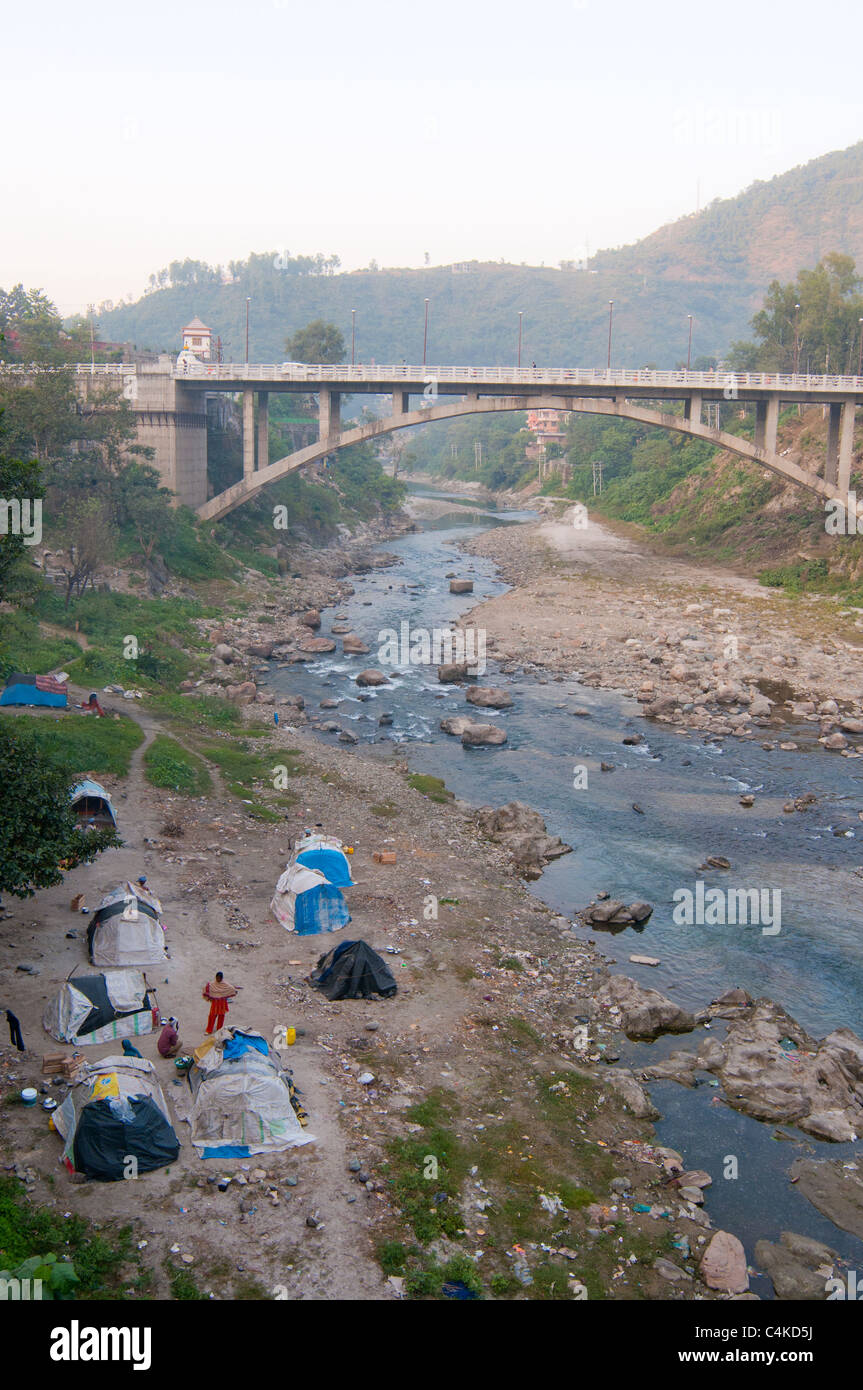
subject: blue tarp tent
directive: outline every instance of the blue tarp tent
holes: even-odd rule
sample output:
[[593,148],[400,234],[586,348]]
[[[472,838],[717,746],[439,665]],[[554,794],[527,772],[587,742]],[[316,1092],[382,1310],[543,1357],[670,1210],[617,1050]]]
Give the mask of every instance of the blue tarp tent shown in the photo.
[[15,673],[8,677],[5,688],[0,696],[0,705],[45,706],[49,707],[66,708],[68,701],[67,685],[50,676]]
[[101,785],[90,779],[85,779],[71,789],[70,798],[73,809],[79,821],[85,825],[111,825],[116,827],[116,816],[108,793]]
[[337,930],[349,923],[351,919],[344,897],[339,888],[330,883],[320,871],[298,864],[288,866],[278,881],[271,906],[274,916],[287,929],[301,935],[317,934]]
[[341,842],[337,839],[312,832],[307,832],[297,843],[294,853],[295,862],[304,866],[321,872],[330,884],[340,887],[351,886],[354,882],[351,876],[349,861]]

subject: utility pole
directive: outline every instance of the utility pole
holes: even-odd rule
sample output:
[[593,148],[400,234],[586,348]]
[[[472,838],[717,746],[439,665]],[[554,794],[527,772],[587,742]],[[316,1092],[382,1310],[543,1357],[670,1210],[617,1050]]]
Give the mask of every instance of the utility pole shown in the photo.
[[690,370],[691,358],[692,336],[693,322],[693,314],[688,314],[689,328],[688,344],[687,365],[687,373]]
[[475,471],[479,471],[482,463],[482,440],[476,440],[474,444],[475,466]]
[[860,342],[858,356],[857,376],[860,377],[863,373],[863,317],[858,320],[860,327]]
[[612,339],[613,300],[609,300],[609,313],[608,336],[607,368],[610,372],[611,365]]
[[424,329],[423,352],[423,365],[426,366],[427,354],[428,320],[429,312],[429,299],[425,297],[425,320]]

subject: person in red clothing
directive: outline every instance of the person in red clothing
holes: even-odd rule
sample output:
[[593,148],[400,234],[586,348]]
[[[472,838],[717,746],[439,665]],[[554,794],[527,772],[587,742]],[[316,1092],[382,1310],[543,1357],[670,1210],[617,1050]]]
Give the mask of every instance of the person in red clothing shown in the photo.
[[205,1032],[209,1034],[220,1029],[223,1025],[229,1006],[228,1001],[238,993],[237,989],[226,982],[221,971],[218,971],[213,982],[208,982],[203,991],[203,997],[209,1001],[211,1006],[208,1022]]
[[163,1027],[157,1042],[157,1048],[161,1056],[166,1059],[176,1056],[180,1051],[182,1046],[179,1036],[177,1019],[172,1017]]

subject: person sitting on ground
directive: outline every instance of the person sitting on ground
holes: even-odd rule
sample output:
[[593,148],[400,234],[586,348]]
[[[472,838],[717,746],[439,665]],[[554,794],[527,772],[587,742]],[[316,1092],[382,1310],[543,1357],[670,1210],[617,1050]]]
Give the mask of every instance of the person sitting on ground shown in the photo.
[[176,1056],[181,1050],[182,1046],[178,1031],[178,1022],[176,1018],[171,1017],[162,1029],[157,1044],[158,1051],[162,1057],[167,1059]]
[[138,1058],[142,1058],[142,1054],[134,1047],[130,1039],[127,1038],[122,1040],[122,1050],[125,1056]]
[[224,981],[223,971],[216,972],[214,982],[208,982],[203,991],[203,997],[209,1001],[211,1005],[208,1023],[205,1031],[208,1035],[222,1028],[229,1006],[227,1001],[238,993],[237,989]]

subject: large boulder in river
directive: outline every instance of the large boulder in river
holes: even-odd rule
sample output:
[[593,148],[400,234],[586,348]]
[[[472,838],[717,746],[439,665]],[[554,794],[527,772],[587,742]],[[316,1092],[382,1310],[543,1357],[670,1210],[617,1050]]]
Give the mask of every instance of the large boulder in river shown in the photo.
[[474,585],[472,580],[454,578],[450,582],[449,588],[451,593],[456,594],[461,594],[472,593]]
[[319,628],[321,623],[321,616],[319,610],[312,608],[301,615],[299,620],[302,625],[314,629]]
[[629,1038],[640,1040],[652,1040],[664,1033],[681,1033],[691,1031],[695,1026],[694,1015],[654,989],[643,986],[631,978],[621,975],[613,975],[599,991],[597,998],[600,1004],[620,1011],[622,1028]]
[[822,1301],[827,1298],[826,1281],[831,1277],[837,1253],[820,1242],[793,1232],[782,1231],[779,1245],[762,1239],[757,1242],[754,1249],[755,1263],[765,1270],[771,1279],[777,1300],[791,1300]]
[[336,651],[336,645],[335,641],[327,637],[313,637],[309,636],[301,640],[298,645],[299,652],[313,654],[324,654]]
[[364,643],[356,634],[348,632],[343,636],[343,651],[345,655],[363,654],[367,654],[370,650],[369,646]]
[[438,679],[440,683],[458,683],[467,679],[468,675],[468,667],[467,663],[448,663],[440,666],[437,670]]
[[233,649],[227,643],[217,643],[212,654],[216,659],[224,663],[229,663],[233,661],[234,657]]
[[597,926],[612,926],[641,925],[647,922],[652,914],[653,908],[649,903],[637,901],[627,906],[618,900],[609,899],[592,904],[581,913],[582,920],[588,925]]
[[467,689],[466,698],[469,703],[481,708],[487,708],[502,709],[511,707],[513,703],[512,698],[507,691],[499,688],[474,686]]
[[370,668],[361,672],[356,676],[355,681],[358,686],[365,687],[375,687],[390,683],[389,677],[384,673],[376,669]]
[[272,656],[274,647],[274,641],[267,641],[250,643],[246,647],[247,655],[268,659]]
[[542,815],[519,801],[514,801],[497,808],[489,806],[480,808],[477,813],[477,822],[482,833],[495,842],[503,845],[512,857],[516,867],[525,876],[538,876],[538,870],[551,861],[572,851],[559,837],[549,835]]
[[463,716],[450,716],[440,720],[440,727],[442,731],[448,734],[460,737],[466,730],[474,725],[475,721],[469,717]]
[[760,999],[741,1016],[730,1021],[724,1040],[713,1037],[699,1046],[700,1063],[720,1079],[728,1104],[759,1120],[775,1123],[791,1123],[817,1138],[835,1142],[852,1142],[863,1129],[863,1041],[848,1028],[837,1029],[819,1044],[778,1005],[767,999]]
[[808,1158],[798,1158],[791,1164],[790,1175],[797,1188],[818,1211],[843,1230],[863,1239],[863,1179],[858,1171],[848,1168],[842,1160],[823,1160]]
[[480,723],[472,723],[462,732],[461,739],[463,747],[499,746],[507,742],[507,736],[505,730],[492,724]]

